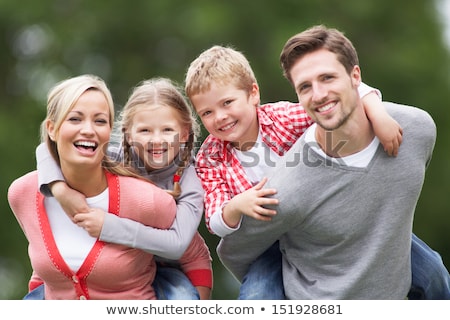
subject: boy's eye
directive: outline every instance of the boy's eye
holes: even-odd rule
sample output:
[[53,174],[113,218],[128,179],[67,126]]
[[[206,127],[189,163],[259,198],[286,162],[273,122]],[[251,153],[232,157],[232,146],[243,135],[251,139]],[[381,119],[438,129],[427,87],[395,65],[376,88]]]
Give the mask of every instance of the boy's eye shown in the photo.
[[210,112],[212,111],[206,111],[202,113],[201,116],[204,117],[212,113]]
[[229,105],[234,101],[230,99],[231,100],[228,100],[224,101],[224,106],[228,106]]

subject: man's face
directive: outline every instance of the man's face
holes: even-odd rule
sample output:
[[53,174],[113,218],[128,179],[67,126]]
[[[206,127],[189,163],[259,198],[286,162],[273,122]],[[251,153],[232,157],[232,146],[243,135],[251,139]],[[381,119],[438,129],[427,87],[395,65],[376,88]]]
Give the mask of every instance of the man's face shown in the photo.
[[355,66],[349,75],[343,66],[337,59],[337,55],[325,49],[321,49],[316,51],[309,53],[299,59],[293,66],[290,72],[291,76],[299,101],[303,106],[308,114],[318,125],[327,130],[333,130],[338,128],[345,123],[360,102],[359,94],[357,89],[361,81],[359,67]]

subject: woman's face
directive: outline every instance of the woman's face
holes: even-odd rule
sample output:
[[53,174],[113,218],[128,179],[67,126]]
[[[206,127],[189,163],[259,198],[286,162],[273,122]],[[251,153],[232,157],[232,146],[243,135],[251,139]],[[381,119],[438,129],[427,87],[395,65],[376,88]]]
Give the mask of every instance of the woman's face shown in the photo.
[[146,170],[150,171],[163,168],[171,164],[179,153],[183,143],[187,142],[189,131],[182,125],[176,110],[167,106],[150,106],[143,107],[133,116],[131,125],[128,131],[128,141],[137,153],[145,165]]
[[51,121],[47,124],[49,134],[52,140],[56,142],[61,164],[61,169],[67,166],[74,167],[91,167],[100,166],[110,139],[111,130],[110,117],[110,111],[107,100],[101,91],[95,90],[86,90],[80,97],[69,112],[58,130],[55,130],[54,125]]

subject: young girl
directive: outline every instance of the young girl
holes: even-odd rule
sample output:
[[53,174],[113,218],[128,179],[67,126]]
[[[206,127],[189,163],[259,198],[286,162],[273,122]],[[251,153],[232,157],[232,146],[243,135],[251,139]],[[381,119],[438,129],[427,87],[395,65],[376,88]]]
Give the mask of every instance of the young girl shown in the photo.
[[[41,190],[44,194],[49,195],[51,191],[69,216],[92,236],[104,241],[123,245],[144,250],[158,256],[158,265],[156,278],[153,284],[159,299],[210,299],[212,284],[212,270],[210,253],[203,239],[197,231],[203,212],[203,189],[193,166],[193,149],[199,129],[192,112],[181,91],[174,83],[167,79],[158,78],[145,81],[135,88],[128,100],[121,114],[122,141],[118,147],[110,145],[108,151],[113,159],[122,161],[125,166],[134,168],[140,175],[149,179],[173,195],[177,203],[177,212],[175,220],[169,230],[161,230],[145,226],[135,221],[118,217],[108,213],[101,215],[92,213],[85,202],[83,197],[65,184],[56,164],[51,161],[45,146],[40,145],[36,151]],[[147,194],[140,194],[141,199],[145,202]]]

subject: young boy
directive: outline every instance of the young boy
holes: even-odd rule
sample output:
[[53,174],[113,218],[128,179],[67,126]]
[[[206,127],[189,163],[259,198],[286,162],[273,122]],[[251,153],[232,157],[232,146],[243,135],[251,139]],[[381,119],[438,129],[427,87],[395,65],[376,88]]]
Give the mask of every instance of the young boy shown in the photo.
[[[237,230],[244,215],[260,220],[269,221],[276,212],[265,208],[266,205],[276,204],[278,199],[266,197],[277,193],[272,189],[264,189],[268,173],[276,163],[312,123],[300,104],[287,102],[279,102],[260,105],[260,96],[258,84],[248,61],[243,54],[229,47],[213,46],[193,61],[187,71],[185,90],[209,135],[202,144],[196,158],[196,169],[205,190],[205,220],[210,232],[223,237]],[[242,282],[239,299],[284,299],[281,271],[281,258],[276,244],[264,254],[251,266]],[[395,156],[402,141],[402,130],[396,121],[388,115],[374,89],[362,84],[359,88],[359,93],[363,100],[365,111],[374,128],[375,133],[388,154]],[[436,254],[431,249],[420,247],[432,256]]]

